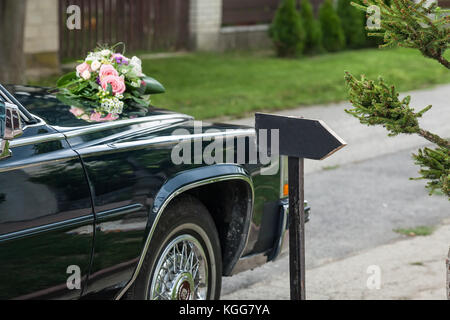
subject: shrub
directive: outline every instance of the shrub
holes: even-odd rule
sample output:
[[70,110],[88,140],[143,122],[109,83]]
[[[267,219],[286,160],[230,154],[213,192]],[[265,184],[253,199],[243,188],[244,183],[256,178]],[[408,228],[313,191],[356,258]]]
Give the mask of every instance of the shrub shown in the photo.
[[352,0],[338,0],[337,9],[337,13],[341,20],[341,24],[345,35],[347,48],[355,49],[363,47],[367,45],[367,42],[365,30],[365,13],[363,19],[361,13],[358,9],[351,5]]
[[320,24],[314,17],[313,9],[311,4],[309,0],[302,0],[301,3],[300,13],[304,25],[305,35],[305,45],[304,52],[310,54],[314,54],[322,52],[324,50],[322,44],[322,32]]
[[302,54],[304,48],[305,34],[301,17],[296,7],[296,0],[283,0],[279,7],[269,30],[269,34],[273,41],[278,55],[279,57],[298,56]]
[[342,50],[345,48],[345,35],[341,23],[340,19],[335,10],[333,4],[331,0],[325,0],[321,6],[319,12],[319,18],[321,26],[323,36],[323,40],[322,42],[325,49],[330,52],[334,52]]

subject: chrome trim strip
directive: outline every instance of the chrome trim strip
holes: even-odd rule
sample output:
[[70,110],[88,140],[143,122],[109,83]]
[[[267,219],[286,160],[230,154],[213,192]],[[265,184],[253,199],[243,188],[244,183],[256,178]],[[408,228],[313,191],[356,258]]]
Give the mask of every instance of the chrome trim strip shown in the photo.
[[165,122],[159,121],[155,124],[139,130],[133,129],[126,130],[116,134],[111,135],[101,138],[82,143],[74,143],[73,141],[69,141],[69,142],[75,150],[85,149],[97,145],[103,145],[108,144],[108,142],[114,141],[115,144],[120,143],[125,140],[130,140],[135,138],[140,135],[149,135],[160,130],[164,129],[168,129],[179,126],[181,122],[182,123],[187,120],[173,119],[175,120],[169,120]]
[[160,121],[176,119],[185,120],[193,120],[194,118],[186,115],[180,114],[175,114],[171,115],[163,115],[143,117],[134,119],[118,120],[110,122],[96,124],[84,127],[78,127],[72,128],[53,126],[57,131],[64,132],[67,138],[71,138],[79,136],[117,128],[139,124]]
[[264,253],[260,253],[240,258],[235,267],[231,276],[256,268],[268,262],[268,254],[271,252],[262,252]]
[[[0,84],[0,94],[4,99],[5,101],[17,106],[19,109],[20,114],[21,118],[25,120],[25,122],[29,122],[32,120],[28,117],[31,116],[32,116],[14,96]],[[29,115],[24,114],[23,110],[20,108],[23,108],[26,112]]]
[[281,222],[280,238],[278,240],[269,258],[269,260],[274,261],[278,258],[283,249],[286,238],[286,233],[288,229],[289,206],[289,202],[285,201],[281,203],[281,207],[280,212],[282,221]]
[[59,133],[50,133],[52,134],[47,134],[40,136],[35,136],[31,137],[12,140],[10,146],[11,148],[15,148],[34,144],[50,142],[52,141],[65,140],[65,136],[63,134]]
[[[246,182],[250,187],[252,191],[252,207],[251,209],[253,213],[254,190],[253,181],[248,177],[244,175],[235,174],[231,175],[227,175],[204,180],[187,185],[180,188],[171,194],[164,202],[160,207],[156,213],[156,217],[154,221],[146,241],[137,266],[130,281],[127,284],[119,293],[114,300],[119,300],[123,297],[126,292],[134,283],[138,276],[146,255],[152,238],[158,223],[165,209],[170,202],[177,196],[189,190],[202,186],[218,182],[228,181],[235,180],[242,180]],[[244,250],[246,246],[248,241],[248,231],[247,233],[246,240],[246,244],[243,248]]]
[[124,206],[126,207],[117,208],[101,212],[96,214],[96,219],[100,221],[100,222],[111,218],[115,218],[122,215],[131,213],[136,212],[143,208],[145,206],[141,204],[132,204],[134,205]]
[[[288,249],[288,246],[286,245],[287,235],[289,231],[289,199],[281,199],[280,205],[281,205],[280,212],[281,210],[282,220],[280,234],[281,236],[276,243],[269,257],[268,261],[273,261],[277,260],[277,258],[281,257],[284,252]],[[310,221],[310,217],[311,209],[308,205],[308,201],[306,199],[304,203],[305,219],[305,223],[308,223]]]
[[4,100],[7,102],[13,103],[10,101],[10,100],[0,88],[0,95],[3,99]]
[[[85,127],[73,128],[72,132],[66,130],[72,130],[69,128],[53,126],[54,129],[64,133],[54,133],[26,138],[12,140],[10,146],[11,148],[20,147],[32,144],[42,143],[66,139],[106,130],[118,128],[135,124],[148,123],[158,121],[162,123],[165,120],[172,120],[179,119],[180,121],[185,120],[192,120],[192,117],[177,114],[175,115],[170,115],[154,116],[132,119],[113,121],[115,122],[102,123]],[[34,127],[46,124],[44,120],[34,115],[33,115],[39,122],[38,124],[28,125],[24,127],[24,130],[29,127]]]
[[46,122],[41,118],[33,114],[31,114],[34,119],[38,121],[37,123],[32,124],[28,124],[24,126],[23,130],[25,130],[27,128],[32,127],[36,127],[46,125]]
[[68,228],[76,228],[87,223],[94,223],[94,215],[88,215],[64,221],[50,224],[20,231],[15,232],[3,235],[0,236],[0,242],[5,241],[13,240],[26,237],[45,232],[55,231]]
[[179,135],[158,137],[150,139],[138,141],[110,144],[115,148],[133,148],[147,145],[152,144],[161,144],[168,143],[172,144],[175,142],[191,141],[195,141],[200,140],[205,138],[222,137],[227,137],[232,136],[237,137],[254,135],[255,131],[254,130],[240,129],[235,129],[237,130],[232,130],[221,132],[207,133],[187,135]]
[[238,129],[233,131],[212,133],[174,136],[169,136],[157,137],[149,139],[130,142],[122,142],[109,144],[102,147],[97,145],[97,146],[82,148],[74,147],[80,155],[87,156],[100,153],[105,154],[109,152],[117,152],[117,150],[135,150],[144,149],[153,146],[168,146],[183,142],[191,142],[200,141],[205,138],[220,137],[225,138],[229,136],[238,137],[236,138],[250,136],[254,134],[254,130],[242,130]]

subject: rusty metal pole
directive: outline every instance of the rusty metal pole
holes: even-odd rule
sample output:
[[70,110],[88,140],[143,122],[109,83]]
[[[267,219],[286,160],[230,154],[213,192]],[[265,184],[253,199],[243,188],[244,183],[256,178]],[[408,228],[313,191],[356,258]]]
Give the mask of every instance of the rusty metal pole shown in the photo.
[[290,220],[289,231],[290,273],[290,287],[291,300],[306,300],[305,279],[305,223],[304,200],[304,158],[289,157],[288,163],[289,183],[289,222]]

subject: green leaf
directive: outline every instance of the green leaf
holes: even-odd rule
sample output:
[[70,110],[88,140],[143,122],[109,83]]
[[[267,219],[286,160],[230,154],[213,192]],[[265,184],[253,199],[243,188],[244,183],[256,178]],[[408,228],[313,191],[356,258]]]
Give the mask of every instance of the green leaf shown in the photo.
[[110,83],[108,83],[107,88],[107,92],[111,95],[113,95],[113,91],[112,86]]
[[65,87],[70,84],[76,80],[77,80],[76,72],[75,71],[64,75],[60,78],[57,81],[57,87],[61,87],[59,88]]
[[69,106],[79,107],[83,108],[84,106],[80,101],[79,99],[69,97],[68,95],[62,94],[60,93],[56,95],[57,99],[58,99],[63,103]]
[[146,84],[141,87],[142,93],[143,94],[158,94],[165,93],[166,91],[165,87],[159,82],[155,79],[150,77],[144,77],[142,81]]
[[95,81],[91,81],[89,82],[90,86],[94,91],[99,90],[100,87],[101,89],[100,85],[98,85]]
[[[132,90],[128,90],[131,92],[130,96],[138,97],[136,98],[138,98],[142,96],[142,92],[140,90],[134,89],[130,89]],[[133,97],[129,97],[131,98]]]
[[89,82],[81,82],[83,83],[79,83],[77,87],[71,88],[72,93],[76,93],[79,94],[85,89],[89,86]]
[[136,97],[132,96],[132,100],[137,103],[139,103],[137,104],[144,107],[148,107],[150,105],[149,101],[143,100],[145,99],[140,99]]

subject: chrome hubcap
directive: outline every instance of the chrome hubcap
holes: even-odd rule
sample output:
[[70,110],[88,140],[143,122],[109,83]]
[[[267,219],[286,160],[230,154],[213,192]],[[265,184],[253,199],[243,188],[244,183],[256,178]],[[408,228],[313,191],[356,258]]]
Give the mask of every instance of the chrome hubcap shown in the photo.
[[195,284],[191,274],[189,273],[183,273],[177,278],[179,279],[175,281],[174,290],[172,290],[172,300],[193,300],[193,296],[192,295],[194,292],[195,288]]
[[206,300],[206,296],[208,287],[208,274],[206,257],[201,245],[195,238],[189,235],[182,235],[173,240],[165,249],[157,262],[155,271],[151,283],[149,295],[151,300]]

